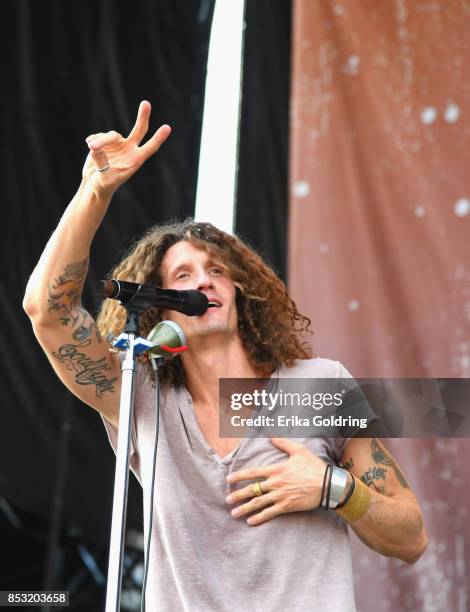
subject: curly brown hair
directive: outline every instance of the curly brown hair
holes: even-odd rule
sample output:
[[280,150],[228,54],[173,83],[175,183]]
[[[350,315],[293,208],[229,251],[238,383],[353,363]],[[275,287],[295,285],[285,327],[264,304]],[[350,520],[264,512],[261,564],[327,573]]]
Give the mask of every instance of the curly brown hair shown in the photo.
[[[291,367],[297,359],[308,359],[313,355],[310,346],[302,337],[310,332],[310,319],[299,312],[295,303],[288,294],[285,285],[257,253],[239,238],[221,231],[209,223],[198,223],[188,218],[186,221],[156,225],[148,230],[123,259],[110,273],[108,277],[139,283],[152,283],[162,286],[161,264],[168,248],[181,241],[189,241],[196,247],[206,249],[213,259],[224,265],[236,288],[236,301],[238,317],[238,330],[249,359],[254,369],[270,374],[282,364]],[[126,320],[126,310],[116,300],[106,299],[103,303],[97,319],[97,327],[104,338],[111,332],[116,336],[123,331]],[[159,371],[162,384],[181,384],[185,379],[180,357],[164,362]],[[145,337],[155,325],[162,320],[161,308],[153,307],[144,311],[140,316],[141,334]]]

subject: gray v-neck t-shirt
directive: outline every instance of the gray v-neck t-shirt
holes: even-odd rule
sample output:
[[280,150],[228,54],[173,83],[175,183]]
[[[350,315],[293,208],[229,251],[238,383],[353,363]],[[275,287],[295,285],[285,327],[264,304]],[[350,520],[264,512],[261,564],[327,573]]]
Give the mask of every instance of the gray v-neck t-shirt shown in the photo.
[[[286,454],[274,446],[268,438],[244,437],[235,451],[222,458],[210,447],[198,426],[190,394],[185,387],[161,390],[160,418],[151,542],[146,601],[147,612],[280,612],[286,610],[293,612],[355,612],[355,606],[350,548],[346,523],[332,511],[317,510],[284,514],[256,526],[249,526],[244,518],[233,518],[225,499],[230,491],[248,484],[229,485],[225,480],[229,473],[286,459]],[[155,389],[152,383],[152,374],[140,365],[136,382],[132,443],[131,467],[143,488],[144,510],[144,540],[147,541],[155,428]],[[272,375],[281,378],[345,378],[351,376],[339,362],[318,358],[298,362],[293,368],[282,368]],[[348,439],[338,438],[294,438],[324,460],[338,464]],[[112,447],[117,448],[117,430],[103,419]]]

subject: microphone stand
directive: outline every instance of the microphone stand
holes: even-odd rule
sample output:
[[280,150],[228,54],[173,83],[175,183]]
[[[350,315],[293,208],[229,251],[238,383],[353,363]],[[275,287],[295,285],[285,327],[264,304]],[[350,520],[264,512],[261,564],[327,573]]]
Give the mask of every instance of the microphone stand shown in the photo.
[[[112,516],[105,612],[119,612],[121,592],[128,490],[129,478],[129,465],[134,403],[134,394],[136,367],[136,355],[156,346],[157,335],[153,337],[153,341],[139,337],[140,331],[139,318],[142,311],[154,304],[152,295],[149,296],[145,285],[140,285],[133,294],[120,297],[120,303],[127,309],[127,319],[124,331],[113,341],[113,345],[121,350],[125,348],[125,357],[122,363],[122,372],[118,435]],[[160,347],[167,353],[180,352],[186,350],[184,334],[181,335],[175,331],[181,342],[179,348],[172,348],[170,337],[164,333],[161,337]],[[158,355],[154,355],[151,359],[152,366],[157,377],[157,365]],[[172,334],[175,334],[174,324],[170,325]],[[170,347],[162,343],[170,340]]]
[[149,306],[141,300],[132,298],[126,303],[121,303],[127,309],[128,315],[125,330],[113,344],[121,348],[125,348],[125,357],[122,363],[122,373],[118,435],[111,530],[105,612],[119,612],[121,592],[128,490],[129,478],[130,445],[132,429],[136,364],[136,355],[147,348],[145,340],[139,337],[139,320],[140,312]]

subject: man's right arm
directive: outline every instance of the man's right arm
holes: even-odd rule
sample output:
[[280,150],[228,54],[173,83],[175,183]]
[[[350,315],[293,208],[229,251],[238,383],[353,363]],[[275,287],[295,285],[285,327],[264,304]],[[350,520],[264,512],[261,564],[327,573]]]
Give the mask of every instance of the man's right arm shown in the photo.
[[[170,133],[169,126],[162,126],[144,145],[138,146],[148,129],[150,106],[149,102],[141,102],[136,123],[130,135],[126,138],[115,132],[90,136],[87,141],[90,150],[83,172],[83,180],[77,193],[67,208],[57,228],[51,237],[28,283],[23,304],[24,308],[31,320],[35,334],[59,378],[80,399],[97,410],[116,427],[118,426],[121,367],[119,357],[110,351],[100,335],[93,318],[81,304],[81,296],[88,268],[88,260],[91,243],[108,209],[112,196],[116,189],[133,175],[148,158],[155,153]],[[109,168],[102,173],[98,169]]]
[[94,319],[81,304],[81,295],[88,268],[88,259],[91,241],[110,202],[110,197],[100,201],[96,195],[88,193],[82,186],[70,204],[45,249],[28,283],[23,305],[32,323],[34,332],[59,378],[80,399],[97,410],[117,427],[119,415],[120,363],[116,354],[110,352],[100,336]]

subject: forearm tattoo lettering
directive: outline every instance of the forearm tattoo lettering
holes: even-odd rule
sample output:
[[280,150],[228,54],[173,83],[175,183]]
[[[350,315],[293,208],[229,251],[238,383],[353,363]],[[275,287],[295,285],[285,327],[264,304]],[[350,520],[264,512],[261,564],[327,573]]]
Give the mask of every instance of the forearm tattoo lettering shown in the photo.
[[396,475],[399,481],[403,488],[410,488],[404,476],[398,467],[393,459],[387,454],[385,449],[381,446],[379,442],[376,438],[372,438],[371,446],[372,456],[376,464],[386,465],[392,468]]
[[105,374],[112,370],[105,357],[94,360],[87,356],[83,349],[91,345],[92,340],[89,338],[77,344],[68,343],[63,345],[52,355],[64,364],[68,370],[75,373],[75,381],[81,385],[95,385],[96,389],[96,396],[100,399],[105,391],[114,392],[114,383],[118,380],[117,377],[111,379]]
[[96,397],[101,398],[105,392],[114,392],[117,377],[110,378],[108,373],[112,371],[111,367],[106,357],[94,359],[87,355],[86,350],[92,343],[94,337],[100,344],[102,340],[93,318],[80,304],[81,293],[88,265],[88,259],[67,265],[63,274],[54,280],[49,286],[49,311],[56,311],[63,326],[72,326],[72,342],[64,344],[51,354],[66,366],[68,370],[75,373],[75,382],[80,385],[95,385]]

